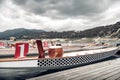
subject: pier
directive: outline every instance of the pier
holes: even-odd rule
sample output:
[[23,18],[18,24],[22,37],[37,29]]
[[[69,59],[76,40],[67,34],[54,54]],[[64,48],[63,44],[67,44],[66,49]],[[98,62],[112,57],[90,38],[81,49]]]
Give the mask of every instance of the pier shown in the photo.
[[57,72],[52,73],[40,76],[28,79],[26,80],[120,80],[120,58],[116,58],[112,59],[99,62],[92,64],[90,64],[83,66],[78,67],[65,70],[64,70]]

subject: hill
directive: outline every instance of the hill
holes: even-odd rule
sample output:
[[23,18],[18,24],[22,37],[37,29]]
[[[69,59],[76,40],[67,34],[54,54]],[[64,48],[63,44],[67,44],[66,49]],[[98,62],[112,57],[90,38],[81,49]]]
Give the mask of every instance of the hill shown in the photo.
[[0,33],[0,39],[9,39],[9,37],[16,37],[18,39],[31,39],[46,38],[82,38],[86,37],[91,38],[100,36],[98,37],[111,37],[109,38],[115,37],[120,38],[120,22],[117,22],[117,23],[105,26],[101,26],[94,28],[82,31],[76,31],[78,32],[74,31],[70,31],[56,32],[53,31],[47,32],[43,30],[27,29],[22,28],[18,29],[8,30]]
[[18,39],[23,39],[24,37],[27,38],[33,35],[34,34],[38,34],[46,31],[40,30],[30,29],[32,30],[21,28],[17,28],[19,29],[7,30],[3,32],[0,32],[0,39],[9,39],[9,37],[16,37]]
[[103,37],[116,37],[120,38],[120,22],[117,22],[117,23],[110,25],[97,27],[92,29],[90,29],[80,32],[80,36],[83,37],[98,37],[96,36]]

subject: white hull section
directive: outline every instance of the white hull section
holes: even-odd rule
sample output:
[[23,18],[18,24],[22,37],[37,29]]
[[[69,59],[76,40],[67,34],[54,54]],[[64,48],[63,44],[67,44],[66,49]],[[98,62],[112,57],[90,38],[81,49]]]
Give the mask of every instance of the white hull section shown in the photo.
[[14,69],[19,68],[23,69],[24,68],[28,69],[32,68],[47,69],[58,69],[71,67],[80,65],[88,63],[90,63],[103,59],[107,58],[112,56],[118,52],[118,49],[114,47],[115,48],[110,48],[102,49],[94,50],[82,51],[67,53],[64,54],[62,58],[48,58],[36,59],[38,58],[34,59],[28,59],[14,60],[0,61],[0,69],[12,69],[10,68]]
[[21,61],[16,61],[4,62],[0,62],[0,69],[1,67],[6,68],[22,68],[29,67],[27,68],[32,67],[37,67],[38,66],[37,63],[38,63],[37,60],[25,60]]

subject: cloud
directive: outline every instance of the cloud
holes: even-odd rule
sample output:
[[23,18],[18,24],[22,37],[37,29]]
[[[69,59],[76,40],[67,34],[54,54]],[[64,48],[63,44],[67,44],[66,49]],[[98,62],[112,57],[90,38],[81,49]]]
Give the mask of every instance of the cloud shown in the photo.
[[0,5],[3,1],[5,0],[0,0]]
[[82,30],[91,28],[103,25],[114,23],[117,21],[119,21],[120,14],[120,10],[119,6],[120,2],[119,0],[81,0],[0,0],[0,22],[1,20],[0,26],[1,30],[0,31],[3,31],[8,29],[21,28],[37,29],[41,29],[49,31],[59,31],[76,30]]
[[54,16],[57,18],[63,17],[61,18],[66,17],[64,18],[68,17],[72,17],[85,16],[92,16],[100,13],[107,9],[109,7],[108,3],[109,5],[109,1],[103,0],[98,1],[94,0],[87,0],[89,1],[81,0],[14,0],[14,3],[19,5],[24,8],[24,9],[39,15],[43,15],[48,16],[53,18],[55,17],[51,15],[51,13],[56,15]]

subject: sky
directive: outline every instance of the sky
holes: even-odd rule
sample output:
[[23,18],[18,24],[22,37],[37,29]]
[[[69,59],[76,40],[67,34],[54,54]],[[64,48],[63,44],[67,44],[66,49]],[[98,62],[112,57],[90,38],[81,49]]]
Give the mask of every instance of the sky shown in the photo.
[[36,29],[48,31],[67,31],[71,30],[80,31],[96,27],[101,26],[103,26],[116,23],[118,21],[120,21],[119,19],[120,17],[120,0],[0,0],[0,32],[10,29],[22,28],[31,29]]

